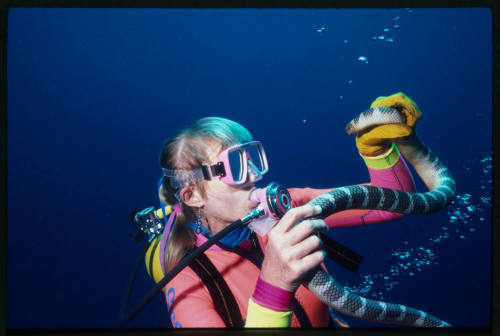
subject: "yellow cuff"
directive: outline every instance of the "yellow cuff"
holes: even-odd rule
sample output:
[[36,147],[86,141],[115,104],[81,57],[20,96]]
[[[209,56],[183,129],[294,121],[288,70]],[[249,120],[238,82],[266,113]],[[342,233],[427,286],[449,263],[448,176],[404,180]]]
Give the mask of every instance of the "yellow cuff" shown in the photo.
[[398,161],[400,157],[400,153],[399,150],[394,143],[393,143],[390,149],[386,152],[380,155],[376,156],[365,156],[360,153],[361,156],[365,162],[368,167],[373,169],[380,170],[387,169],[393,167]]
[[245,328],[280,328],[289,327],[291,323],[292,311],[280,312],[269,309],[262,306],[256,303],[251,299],[249,299]]

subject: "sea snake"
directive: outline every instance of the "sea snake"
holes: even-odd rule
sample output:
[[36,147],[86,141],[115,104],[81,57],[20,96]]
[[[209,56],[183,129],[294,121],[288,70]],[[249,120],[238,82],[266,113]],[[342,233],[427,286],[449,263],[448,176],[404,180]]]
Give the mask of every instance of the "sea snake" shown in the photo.
[[[317,217],[324,218],[336,212],[348,209],[375,209],[407,214],[429,214],[443,209],[451,202],[455,195],[455,183],[449,171],[441,162],[420,140],[414,132],[410,136],[394,140],[401,152],[414,168],[430,191],[423,193],[413,193],[373,186],[355,185],[334,189],[313,199],[308,203],[316,208],[317,212],[321,211]],[[361,297],[349,291],[339,284],[327,273],[323,269],[319,268],[306,282],[309,289],[326,304],[343,313],[360,319],[388,323],[393,323],[421,327],[447,327],[451,325],[420,310],[402,305],[373,300]],[[379,124],[396,123],[405,124],[406,118],[394,108],[376,107],[362,113],[347,125],[346,130],[347,134],[354,134]]]

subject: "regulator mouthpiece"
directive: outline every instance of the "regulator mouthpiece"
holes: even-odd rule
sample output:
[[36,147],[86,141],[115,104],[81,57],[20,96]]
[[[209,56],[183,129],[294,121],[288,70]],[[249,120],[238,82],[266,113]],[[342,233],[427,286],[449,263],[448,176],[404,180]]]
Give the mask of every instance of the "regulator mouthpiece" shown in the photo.
[[276,224],[291,207],[291,198],[289,192],[284,188],[274,181],[265,188],[260,188],[253,191],[250,195],[250,201],[254,202],[260,208],[264,210],[265,215],[254,220],[247,226],[261,236],[263,236],[268,233],[271,228]]

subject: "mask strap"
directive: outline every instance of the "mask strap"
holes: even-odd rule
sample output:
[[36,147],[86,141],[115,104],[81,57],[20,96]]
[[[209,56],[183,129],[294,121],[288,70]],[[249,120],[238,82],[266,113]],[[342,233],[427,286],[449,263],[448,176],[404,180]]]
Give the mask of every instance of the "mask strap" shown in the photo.
[[164,266],[165,248],[166,244],[171,231],[174,224],[174,221],[177,215],[178,214],[182,213],[182,211],[180,206],[177,202],[177,204],[173,205],[173,210],[169,217],[162,234],[162,237],[160,245],[160,252],[159,250],[161,268],[164,276],[166,274],[165,265]]

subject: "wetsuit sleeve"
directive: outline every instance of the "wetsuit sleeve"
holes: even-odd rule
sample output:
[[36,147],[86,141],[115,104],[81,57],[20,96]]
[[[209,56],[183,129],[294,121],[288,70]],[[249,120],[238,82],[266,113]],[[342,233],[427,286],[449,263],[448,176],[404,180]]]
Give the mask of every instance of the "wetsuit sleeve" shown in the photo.
[[[367,156],[361,155],[367,166],[370,178],[370,182],[364,184],[412,192],[416,191],[415,184],[408,166],[395,145],[394,145],[386,152],[377,156]],[[396,219],[401,218],[404,214],[392,213],[387,211],[377,210],[362,210],[355,209],[337,212],[324,219],[329,227],[337,227],[354,226],[379,223]],[[305,204],[316,197],[332,189],[292,188],[289,189],[292,200],[292,206],[299,206]]]
[[215,309],[210,295],[204,284],[191,270],[186,268],[169,283],[165,290],[167,306],[173,328],[226,328],[225,323]]

